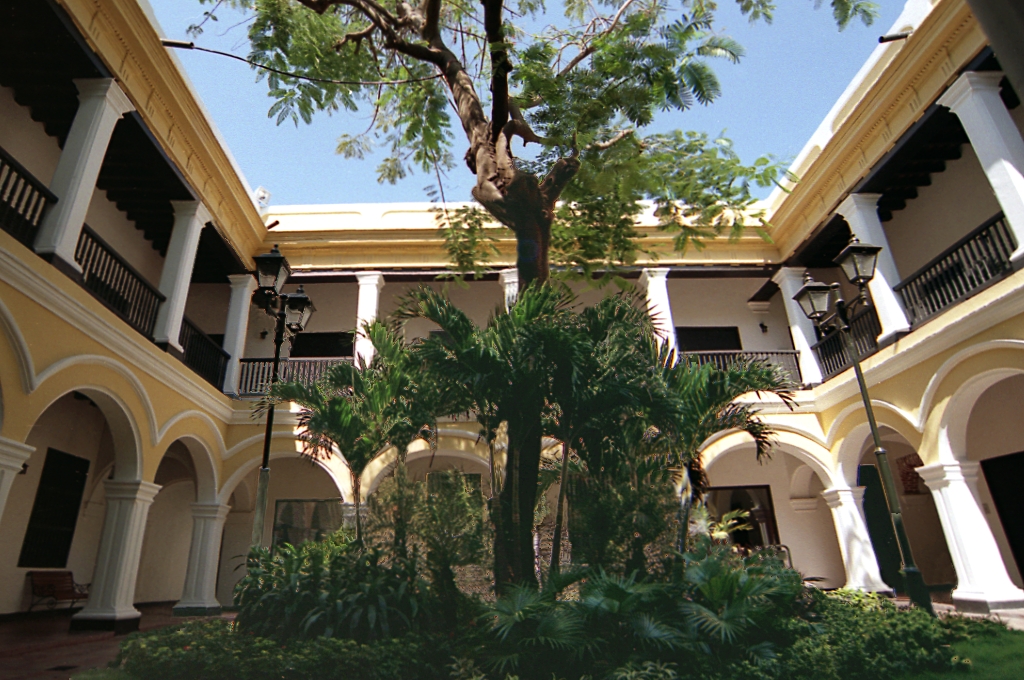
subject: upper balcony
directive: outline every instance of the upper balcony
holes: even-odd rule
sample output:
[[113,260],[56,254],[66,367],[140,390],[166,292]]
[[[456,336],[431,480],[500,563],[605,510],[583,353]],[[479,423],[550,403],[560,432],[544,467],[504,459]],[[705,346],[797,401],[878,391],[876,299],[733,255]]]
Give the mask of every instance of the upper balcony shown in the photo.
[[[241,259],[232,249],[209,212],[195,212],[196,194],[98,56],[90,51],[53,4],[19,1],[10,8],[18,25],[0,27],[2,63],[0,72],[0,141],[0,227],[76,281],[132,330],[177,356],[199,376],[220,389],[229,357],[209,334],[214,328],[180,317],[191,283],[217,282],[227,294],[228,275],[246,271]],[[45,55],[35,48],[45,43]]]

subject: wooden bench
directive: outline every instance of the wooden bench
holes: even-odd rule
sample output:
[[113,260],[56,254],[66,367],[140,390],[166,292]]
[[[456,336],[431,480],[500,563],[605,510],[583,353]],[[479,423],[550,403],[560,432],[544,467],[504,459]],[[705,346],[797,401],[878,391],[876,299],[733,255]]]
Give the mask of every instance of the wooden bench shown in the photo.
[[87,599],[89,592],[89,584],[79,584],[75,582],[71,571],[31,571],[26,574],[30,580],[32,591],[32,601],[28,611],[32,611],[36,605],[46,602],[49,609],[54,609],[59,602],[69,601],[72,608],[79,601]]

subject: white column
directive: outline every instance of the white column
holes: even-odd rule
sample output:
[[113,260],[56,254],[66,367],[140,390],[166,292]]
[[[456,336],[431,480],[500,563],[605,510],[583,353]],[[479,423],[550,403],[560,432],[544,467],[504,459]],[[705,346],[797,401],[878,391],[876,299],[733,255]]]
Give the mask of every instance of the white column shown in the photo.
[[199,240],[202,228],[212,218],[200,201],[172,201],[175,219],[160,279],[159,290],[166,298],[159,308],[154,330],[154,341],[162,346],[169,346],[181,351],[179,337]]
[[802,380],[806,386],[822,383],[822,374],[811,347],[817,342],[814,324],[803,312],[800,306],[793,298],[803,285],[804,268],[786,267],[777,271],[772,280],[779,286],[786,312],[794,347],[797,351]]
[[892,588],[885,583],[881,577],[876,557],[863,513],[864,486],[854,488],[833,488],[823,491],[822,495],[831,509],[841,553],[847,576],[846,588],[872,592],[892,592]]
[[240,360],[244,353],[247,334],[252,295],[258,285],[254,276],[250,274],[228,275],[231,291],[223,345],[223,349],[230,355],[226,370],[223,389],[226,394],[237,395],[240,372]]
[[504,295],[504,302],[506,310],[515,304],[518,297],[518,285],[519,281],[517,268],[500,270],[498,277],[499,285],[502,287]]
[[882,247],[878,254],[875,275],[867,285],[880,322],[881,332],[878,340],[880,344],[887,344],[899,334],[908,332],[910,328],[903,306],[893,288],[901,281],[883,226],[877,212],[877,204],[881,194],[851,194],[837,207],[836,212],[844,217],[850,227],[852,234],[863,243]]
[[2,518],[8,497],[16,475],[20,474],[26,462],[36,448],[7,438],[0,437],[0,521]]
[[383,273],[376,271],[356,273],[358,285],[356,337],[355,344],[355,352],[357,363],[363,366],[368,366],[373,357],[374,351],[372,343],[369,338],[364,335],[363,328],[365,324],[376,320],[378,312],[380,291],[384,285]]
[[931,490],[959,583],[953,593],[953,602],[959,609],[970,612],[988,612],[995,609],[1024,608],[1024,592],[1013,584],[1006,570],[1000,550],[978,501],[976,487],[980,465],[976,462],[957,462],[927,465],[916,469]]
[[1011,258],[1016,263],[1024,256],[1024,142],[999,94],[999,83],[1003,76],[1003,72],[966,72],[960,76],[938,100],[938,104],[947,107],[959,117],[1018,244]]
[[191,545],[182,598],[173,608],[173,615],[178,616],[203,616],[219,614],[221,610],[221,605],[216,598],[216,584],[222,534],[225,521],[231,509],[229,505],[196,503],[192,505],[193,528]]
[[667,287],[667,277],[670,268],[644,268],[640,277],[640,285],[645,287],[648,311],[659,339],[659,344],[666,342],[671,350],[677,349],[677,342],[673,317]]
[[79,106],[67,138],[50,186],[59,200],[45,216],[35,243],[37,253],[58,257],[76,270],[81,271],[74,258],[78,240],[94,191],[103,160],[116,123],[126,113],[135,108],[113,79],[79,79],[73,81],[79,92]]
[[72,617],[72,629],[113,629],[120,632],[137,628],[140,613],[133,605],[138,570],[148,511],[161,486],[143,481],[104,480],[106,512],[88,601],[83,610]]

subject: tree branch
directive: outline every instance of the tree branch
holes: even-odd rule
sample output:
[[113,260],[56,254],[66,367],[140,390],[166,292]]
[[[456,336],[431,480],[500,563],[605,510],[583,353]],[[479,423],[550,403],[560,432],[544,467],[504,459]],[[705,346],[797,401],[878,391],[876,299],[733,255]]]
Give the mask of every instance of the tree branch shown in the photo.
[[594,142],[585,148],[590,149],[605,150],[613,146],[634,133],[634,129],[626,129],[619,132],[608,140],[601,142]]
[[623,15],[634,0],[626,0],[619,8],[607,28],[592,39],[588,45],[584,48],[558,73],[557,77],[562,78],[586,58],[593,54],[596,49],[594,46],[594,41],[611,33],[618,25]]
[[570,156],[558,159],[552,167],[540,186],[541,191],[547,203],[552,209],[563,191],[580,169],[580,162],[578,156],[578,152],[575,148]]
[[489,47],[491,63],[492,122],[491,141],[496,144],[508,117],[508,75],[511,70],[502,24],[503,0],[484,0],[484,28]]

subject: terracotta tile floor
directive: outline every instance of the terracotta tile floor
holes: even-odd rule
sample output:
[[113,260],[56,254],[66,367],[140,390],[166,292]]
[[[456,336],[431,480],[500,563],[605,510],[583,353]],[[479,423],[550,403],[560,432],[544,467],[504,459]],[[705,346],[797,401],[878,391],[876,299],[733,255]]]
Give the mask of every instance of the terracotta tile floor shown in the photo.
[[[91,668],[104,667],[116,657],[122,637],[109,632],[69,632],[70,612],[44,612],[24,619],[0,621],[0,680],[67,680],[71,675]],[[142,615],[140,630],[150,630],[178,623],[186,620],[171,615],[172,604],[138,605]]]

